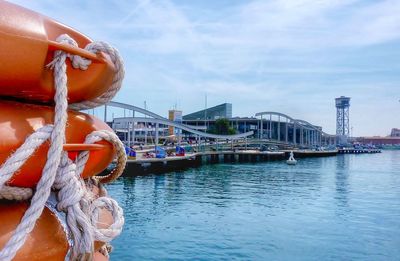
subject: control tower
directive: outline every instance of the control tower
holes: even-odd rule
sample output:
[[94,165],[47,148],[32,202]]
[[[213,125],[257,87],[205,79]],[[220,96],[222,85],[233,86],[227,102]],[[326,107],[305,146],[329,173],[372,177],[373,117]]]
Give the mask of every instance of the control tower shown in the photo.
[[342,97],[336,98],[335,97],[335,102],[337,110],[336,125],[336,135],[340,136],[344,139],[346,140],[350,133],[349,122],[349,113],[350,101],[350,97],[340,96]]

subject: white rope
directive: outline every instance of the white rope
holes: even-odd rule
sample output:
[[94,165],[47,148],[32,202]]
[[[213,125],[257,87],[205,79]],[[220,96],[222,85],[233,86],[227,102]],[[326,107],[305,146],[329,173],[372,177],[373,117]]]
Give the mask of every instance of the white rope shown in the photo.
[[29,136],[21,146],[4,162],[0,168],[0,191],[5,184],[13,175],[27,160],[36,150],[39,147],[50,137],[51,132],[54,128],[50,125],[46,125],[35,132]]
[[6,183],[21,167],[36,150],[39,147],[50,137],[51,132],[53,129],[53,125],[46,125],[39,129],[28,137],[22,145],[1,165],[0,170],[0,199],[15,200],[25,200],[31,198],[32,194],[32,189],[28,188],[21,188],[17,187],[7,186]]
[[56,182],[54,184],[54,188],[59,189],[57,196],[58,201],[57,208],[59,211],[63,211],[67,213],[67,224],[69,229],[70,229],[74,244],[71,258],[73,260],[90,260],[93,249],[93,230],[86,214],[81,209],[80,203],[84,194],[85,186],[83,186],[80,177],[76,175],[76,166],[68,157],[67,152],[64,152],[57,176]]
[[112,213],[113,218],[114,222],[106,228],[99,228],[94,231],[95,240],[108,243],[116,237],[122,232],[122,228],[124,223],[123,212],[122,208],[119,207],[117,202],[111,198],[107,197],[100,197],[93,201],[91,208],[91,222],[93,226],[97,227],[98,225],[100,214],[100,210],[105,209]]
[[[91,100],[79,102],[79,103],[70,104],[68,108],[75,110],[83,110],[92,108],[100,106],[105,104],[112,100],[112,99],[121,88],[123,79],[125,74],[123,61],[117,49],[104,42],[92,42],[87,45],[84,49],[90,52],[95,54],[99,52],[103,52],[109,56],[114,66],[115,70],[114,75],[111,86],[108,87],[107,91],[102,94],[102,95]],[[77,55],[72,55],[68,54],[68,56],[72,62],[72,66],[77,69],[86,70],[91,63],[91,61],[85,58],[83,58]],[[63,34],[57,38],[57,41],[63,42],[73,46],[78,47],[78,44],[71,37],[66,34]]]
[[[116,152],[117,163],[115,168],[108,175],[104,176],[96,176],[95,178],[99,179],[103,183],[108,183],[113,181],[121,175],[123,171],[126,164],[127,158],[124,146],[115,133],[103,130],[99,131],[95,131],[88,135],[85,140],[84,144],[92,144],[99,141],[104,140],[109,142],[114,145]],[[77,173],[81,174],[87,161],[89,157],[89,152],[86,151],[79,154],[76,162],[77,168]]]
[[[21,200],[27,198],[32,191],[28,189],[24,189],[7,186],[6,184],[37,148],[50,137],[50,147],[47,154],[47,159],[42,174],[32,198],[30,206],[25,213],[20,223],[9,240],[0,252],[0,260],[11,260],[24,243],[28,235],[34,227],[44,208],[52,187],[58,190],[58,201],[57,209],[67,212],[67,223],[73,238],[72,260],[88,260],[92,259],[94,239],[101,239],[108,242],[121,232],[124,221],[122,211],[114,200],[104,197],[95,198],[87,191],[86,186],[80,176],[88,157],[88,151],[80,154],[76,164],[69,160],[67,153],[62,151],[65,140],[65,132],[67,117],[67,79],[65,62],[67,57],[71,59],[74,67],[84,69],[90,65],[90,61],[75,55],[70,55],[60,51],[55,51],[54,59],[48,66],[54,70],[54,80],[56,92],[54,99],[55,105],[54,126],[46,125],[30,135],[16,152],[12,154],[0,168],[0,198]],[[100,131],[87,137],[88,142],[94,142],[104,139],[112,143],[118,153],[118,165],[114,172],[99,181],[108,182],[115,179],[121,174],[126,162],[126,156],[122,157],[119,151],[124,147],[116,135],[106,131]],[[120,88],[123,76],[123,68],[121,60],[115,49],[111,49],[108,45],[102,43],[88,46],[94,50],[114,50],[113,55],[109,54],[113,62],[117,62],[117,72],[111,89],[94,101],[90,101],[90,105],[98,104],[112,98]],[[107,229],[98,229],[96,219],[88,216],[92,213],[98,217],[100,209],[106,209],[112,212],[114,223]],[[62,43],[76,45],[75,41],[67,35],[62,35],[56,40]],[[83,103],[78,106],[87,106]]]
[[[99,52],[103,52],[109,56],[114,66],[115,71],[112,83],[102,95],[91,100],[83,101],[78,103],[70,104],[68,108],[75,110],[82,110],[94,108],[105,104],[112,100],[112,99],[121,88],[125,73],[124,67],[123,60],[118,51],[107,43],[99,41],[100,42],[93,42],[88,44],[84,49],[90,52],[95,54]],[[88,66],[91,64],[91,60],[82,57],[77,55],[67,54],[67,57],[71,59],[72,66],[76,69],[87,70]],[[58,37],[56,41],[78,47],[78,43],[67,34],[63,34]],[[48,65],[53,66],[55,59]]]
[[0,199],[10,200],[17,201],[21,201],[26,200],[32,197],[33,192],[32,189],[28,188],[16,187],[4,185],[2,189],[0,191]]

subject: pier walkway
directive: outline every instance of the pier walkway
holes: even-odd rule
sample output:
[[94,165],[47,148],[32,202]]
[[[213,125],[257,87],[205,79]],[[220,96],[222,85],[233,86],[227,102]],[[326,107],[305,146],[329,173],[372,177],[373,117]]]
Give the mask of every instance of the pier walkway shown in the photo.
[[[229,163],[250,163],[271,161],[278,160],[285,160],[289,157],[290,150],[280,151],[269,151],[247,150],[232,151],[214,151],[204,152],[188,153],[184,156],[175,156],[163,158],[144,158],[140,157],[136,159],[129,159],[123,176],[135,176],[153,173],[163,173],[173,171],[178,171],[193,167],[198,167],[206,164]],[[337,156],[338,150],[328,151],[297,150],[299,151],[293,151],[296,158],[316,157]]]

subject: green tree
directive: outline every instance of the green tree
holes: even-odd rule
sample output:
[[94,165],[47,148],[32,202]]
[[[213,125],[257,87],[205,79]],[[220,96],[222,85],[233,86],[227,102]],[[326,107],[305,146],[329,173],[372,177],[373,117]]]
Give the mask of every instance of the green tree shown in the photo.
[[222,135],[231,135],[236,133],[236,131],[232,128],[231,128],[228,120],[224,118],[220,118],[222,119],[217,119],[214,126],[208,130],[212,133]]

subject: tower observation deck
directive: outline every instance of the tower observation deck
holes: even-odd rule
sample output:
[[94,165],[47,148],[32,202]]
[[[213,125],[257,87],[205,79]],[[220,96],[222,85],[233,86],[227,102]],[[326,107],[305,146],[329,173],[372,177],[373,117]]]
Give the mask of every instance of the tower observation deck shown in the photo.
[[350,101],[350,97],[340,96],[342,97],[336,98],[335,97],[335,102],[337,110],[336,125],[336,135],[338,135],[347,138],[349,135],[350,130],[349,125],[349,113]]

